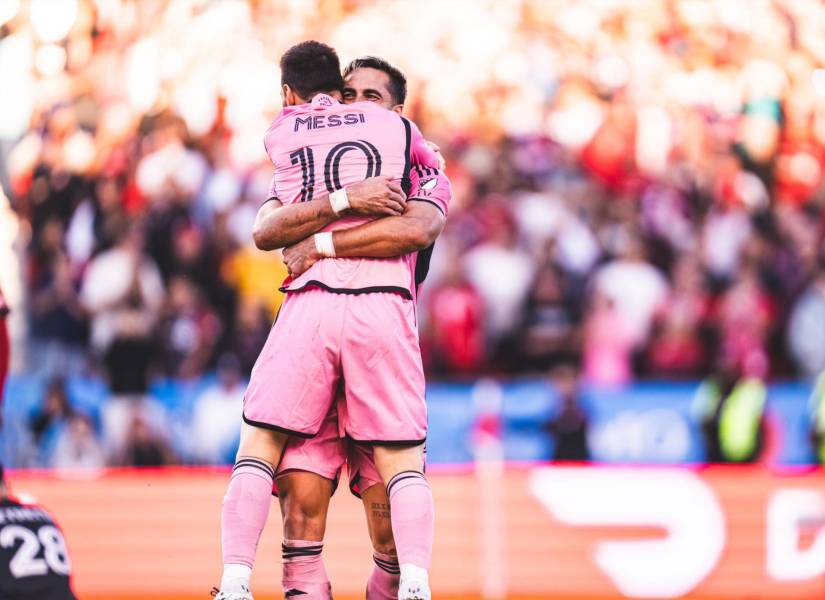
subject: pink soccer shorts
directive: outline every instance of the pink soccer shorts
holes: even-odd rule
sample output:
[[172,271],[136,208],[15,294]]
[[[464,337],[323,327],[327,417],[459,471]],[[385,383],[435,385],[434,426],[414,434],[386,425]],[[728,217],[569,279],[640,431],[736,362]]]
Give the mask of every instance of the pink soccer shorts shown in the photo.
[[339,388],[335,403],[326,417],[318,433],[312,438],[291,437],[286,446],[273,483],[273,494],[278,496],[278,482],[279,478],[292,472],[299,471],[313,473],[334,482],[333,493],[337,488],[343,466],[346,462],[350,492],[360,498],[365,490],[383,482],[374,461],[373,449],[370,445],[354,443],[342,436],[339,426],[338,409],[345,401],[343,393]]
[[336,489],[339,480],[342,468],[347,459],[345,440],[339,436],[338,425],[338,414],[336,409],[333,405],[315,438],[290,437],[285,447],[281,461],[278,467],[273,485],[273,494],[277,496],[277,482],[280,477],[294,471],[303,471],[313,473],[332,481]]
[[[312,438],[291,437],[286,446],[273,483],[273,495],[278,495],[278,481],[280,477],[296,471],[310,472],[332,481],[334,485],[333,494],[338,485],[343,465],[347,464],[349,486],[352,493],[359,497],[364,490],[382,482],[373,460],[372,448],[368,445],[356,444],[339,435],[338,413],[336,407],[332,407],[317,435]],[[343,394],[338,401],[343,402]]]
[[377,484],[381,484],[382,480],[375,465],[373,457],[373,448],[360,444],[355,444],[347,439],[345,448],[347,456],[347,468],[349,481],[349,485],[351,493],[360,498],[364,491]]
[[419,345],[414,302],[397,293],[377,292],[357,294],[335,293],[313,287],[294,293],[288,293],[263,349],[254,367],[244,399],[243,418],[248,424],[284,432],[307,439],[318,434],[334,402],[336,389],[341,381],[345,399],[339,407],[340,430],[355,443],[401,445],[423,443],[426,437],[427,421],[424,378]]
[[374,462],[372,446],[355,443],[339,436],[337,411],[334,407],[328,415],[317,435],[309,439],[293,437],[288,441],[273,484],[273,495],[278,495],[277,485],[279,478],[292,472],[301,471],[312,473],[332,481],[334,485],[333,494],[337,488],[343,466],[346,461],[350,492],[360,498],[364,491],[375,485],[383,484]]

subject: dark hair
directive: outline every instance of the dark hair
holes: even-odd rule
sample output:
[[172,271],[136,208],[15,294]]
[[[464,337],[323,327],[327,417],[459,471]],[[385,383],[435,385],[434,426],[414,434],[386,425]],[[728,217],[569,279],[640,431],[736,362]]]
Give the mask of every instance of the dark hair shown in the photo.
[[292,47],[284,53],[280,60],[281,76],[281,83],[288,85],[303,99],[309,99],[316,94],[321,92],[340,91],[343,86],[343,79],[340,73],[340,64],[336,51],[328,45],[315,41],[306,41]]
[[353,60],[348,64],[343,73],[344,78],[348,77],[352,72],[360,68],[372,68],[383,72],[388,75],[390,81],[389,90],[395,103],[402,104],[405,102],[407,92],[406,79],[402,72],[383,59],[373,56],[367,56]]

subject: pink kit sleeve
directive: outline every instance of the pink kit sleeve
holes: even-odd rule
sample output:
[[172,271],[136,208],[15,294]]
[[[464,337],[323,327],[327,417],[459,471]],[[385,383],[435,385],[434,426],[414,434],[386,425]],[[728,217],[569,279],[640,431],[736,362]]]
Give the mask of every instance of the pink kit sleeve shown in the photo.
[[434,205],[446,216],[449,211],[449,207],[452,196],[451,183],[444,173],[436,168],[414,165],[409,173],[412,186],[408,199],[412,201],[423,201]]

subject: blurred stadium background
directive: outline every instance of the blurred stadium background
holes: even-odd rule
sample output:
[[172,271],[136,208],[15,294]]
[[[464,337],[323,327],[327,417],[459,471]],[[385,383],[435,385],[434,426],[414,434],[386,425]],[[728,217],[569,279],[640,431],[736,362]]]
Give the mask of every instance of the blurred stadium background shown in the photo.
[[[421,303],[421,338],[429,373],[430,435],[427,448],[439,515],[433,589],[440,598],[825,598],[825,446],[825,318],[825,6],[817,0],[139,0],[0,0],[0,285],[11,308],[12,368],[3,403],[2,456],[15,491],[35,496],[54,512],[66,531],[81,599],[202,598],[219,579],[219,505],[235,446],[244,383],[281,300],[276,285],[286,273],[278,254],[256,251],[249,231],[271,176],[261,136],[280,105],[277,59],[292,43],[313,37],[336,46],[343,62],[368,53],[385,57],[406,72],[411,93],[405,110],[444,151],[455,193],[449,225],[438,242]],[[361,596],[370,560],[361,506],[342,492],[335,496],[325,552],[338,597]],[[258,561],[256,597],[273,598],[279,588],[278,522],[273,516]]]

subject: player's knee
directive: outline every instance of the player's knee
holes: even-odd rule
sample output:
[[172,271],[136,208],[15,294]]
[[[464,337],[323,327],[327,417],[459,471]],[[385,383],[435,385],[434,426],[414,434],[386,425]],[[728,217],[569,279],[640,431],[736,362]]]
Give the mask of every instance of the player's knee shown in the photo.
[[388,542],[390,543],[373,543],[373,548],[375,552],[391,556],[397,556],[397,553],[395,545],[393,541]]
[[391,526],[388,522],[385,526],[376,527],[371,531],[372,537],[372,545],[374,550],[379,553],[395,556],[396,554],[396,549],[391,527]]
[[323,539],[326,517],[326,511],[323,504],[305,496],[292,494],[286,497],[282,505],[284,524],[284,533],[289,539],[318,540]]
[[312,540],[318,540],[323,539],[325,527],[325,521],[323,517],[316,514],[308,513],[299,509],[294,509],[284,514],[284,535],[289,539]]

